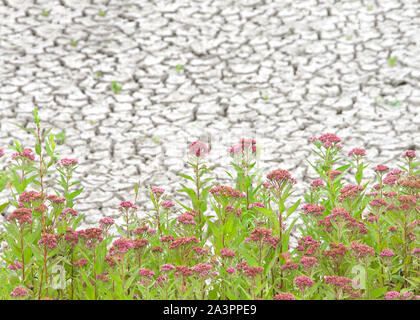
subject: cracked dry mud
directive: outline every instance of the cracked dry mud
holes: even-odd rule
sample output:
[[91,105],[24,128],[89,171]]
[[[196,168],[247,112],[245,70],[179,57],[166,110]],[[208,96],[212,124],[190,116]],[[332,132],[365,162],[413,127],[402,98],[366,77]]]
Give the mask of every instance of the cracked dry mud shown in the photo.
[[[130,1],[58,0],[0,0],[0,146],[4,149],[17,138],[27,146],[34,145],[31,137],[19,131],[13,123],[31,126],[33,107],[39,108],[44,127],[53,129],[54,134],[66,130],[66,142],[57,148],[62,156],[79,158],[80,165],[75,178],[81,178],[85,190],[79,197],[75,208],[86,215],[84,224],[96,223],[100,216],[118,217],[117,207],[120,201],[133,199],[133,183],[141,179],[142,191],[139,204],[142,213],[150,206],[144,187],[149,185],[165,187],[170,199],[185,199],[176,191],[179,186],[178,172],[185,172],[186,146],[196,139],[210,141],[212,149],[207,161],[214,166],[218,183],[229,183],[223,169],[230,163],[225,149],[243,136],[256,138],[262,148],[260,166],[264,175],[276,168],[288,169],[298,181],[296,197],[301,196],[304,189],[315,176],[306,161],[311,154],[308,137],[331,131],[343,139],[344,153],[355,147],[364,147],[374,164],[383,163],[395,166],[398,158],[404,150],[416,148],[419,142],[420,68],[420,3],[416,0],[344,1],[304,0],[242,0],[168,1],[146,0]],[[109,87],[114,80],[123,87],[117,95]],[[394,65],[390,65],[390,58],[395,58]]]

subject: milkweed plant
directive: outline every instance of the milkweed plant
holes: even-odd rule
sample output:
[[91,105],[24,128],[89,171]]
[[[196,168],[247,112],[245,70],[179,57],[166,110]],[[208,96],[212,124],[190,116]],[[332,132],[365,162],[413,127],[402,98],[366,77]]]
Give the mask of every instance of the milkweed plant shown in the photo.
[[[364,148],[354,148],[344,154],[341,138],[331,133],[309,138],[316,161],[307,163],[318,177],[309,184],[303,199],[294,202],[291,197],[298,182],[289,171],[275,167],[261,179],[261,171],[256,168],[257,144],[255,140],[243,138],[225,152],[231,161],[227,174],[232,182],[228,185],[219,185],[212,175],[212,165],[206,160],[210,150],[204,141],[195,141],[188,148],[188,171],[179,174],[180,192],[185,194],[187,201],[181,202],[174,199],[160,186],[145,187],[153,209],[140,214],[137,206],[140,184],[134,184],[133,198],[114,205],[123,222],[119,224],[110,217],[100,218],[95,227],[80,228],[84,214],[74,209],[77,198],[83,190],[73,176],[80,164],[77,159],[59,157],[51,130],[42,131],[37,109],[33,109],[34,125],[30,130],[23,128],[34,136],[34,148],[27,148],[15,141],[10,155],[0,149],[0,194],[9,201],[0,204],[0,211],[5,217],[1,233],[0,299],[98,300],[103,299],[229,299],[310,300],[365,299],[408,300],[419,299],[419,208],[420,173],[414,149],[404,152],[396,169],[383,164],[369,165]],[[373,179],[366,180],[366,171],[371,171]],[[292,236],[300,240],[292,244]]]

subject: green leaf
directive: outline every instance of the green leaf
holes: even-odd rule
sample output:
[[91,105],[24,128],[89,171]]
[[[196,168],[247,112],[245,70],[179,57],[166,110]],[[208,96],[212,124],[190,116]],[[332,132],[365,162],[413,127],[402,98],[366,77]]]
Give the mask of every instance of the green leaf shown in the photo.
[[69,199],[74,199],[76,197],[82,192],[84,188],[82,187],[81,189],[77,190],[70,194],[68,196]]
[[2,213],[2,211],[11,203],[9,202],[5,203],[4,203],[0,205],[0,213]]

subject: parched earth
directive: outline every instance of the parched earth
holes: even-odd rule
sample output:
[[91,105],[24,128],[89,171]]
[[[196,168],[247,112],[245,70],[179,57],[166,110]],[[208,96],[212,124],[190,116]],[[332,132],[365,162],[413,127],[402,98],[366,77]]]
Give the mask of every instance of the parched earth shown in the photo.
[[[242,137],[255,137],[261,147],[260,167],[264,175],[276,168],[288,169],[298,181],[296,197],[316,177],[305,160],[313,159],[308,137],[328,132],[335,133],[343,139],[343,156],[353,147],[365,147],[373,166],[382,162],[394,167],[403,150],[418,148],[420,138],[420,4],[418,0],[379,0],[375,1],[275,0],[172,0],[103,1],[85,0],[0,0],[0,148],[6,149],[16,139],[33,148],[33,139],[13,124],[18,123],[28,128],[32,126],[32,108],[39,107],[43,126],[58,134],[64,131],[67,139],[57,149],[63,157],[78,158],[80,163],[77,176],[85,189],[78,199],[76,209],[86,214],[85,224],[96,223],[100,216],[118,217],[117,207],[120,201],[133,199],[133,185],[140,179],[142,187],[139,205],[143,213],[150,205],[146,192],[149,185],[166,188],[169,199],[184,199],[179,193],[179,172],[189,173],[185,164],[188,144],[198,138],[212,145],[208,163],[216,166],[214,173],[218,183],[230,183],[224,169],[230,164],[226,149]],[[114,92],[111,87],[113,81],[122,86],[121,93]]]

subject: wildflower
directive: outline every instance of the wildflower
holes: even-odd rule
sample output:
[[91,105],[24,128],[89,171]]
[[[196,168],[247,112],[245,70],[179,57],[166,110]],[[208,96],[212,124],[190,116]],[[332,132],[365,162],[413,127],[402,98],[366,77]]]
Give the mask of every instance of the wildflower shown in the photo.
[[42,195],[41,193],[34,191],[28,191],[21,193],[18,198],[19,202],[23,202],[28,203],[36,201],[40,199],[41,199]]
[[[79,215],[78,214],[77,211],[71,208],[65,208],[61,213],[61,215],[65,216],[70,215],[75,217]],[[111,219],[109,218],[103,218],[106,219]]]
[[244,196],[246,195],[242,192],[228,186],[217,186],[210,189],[210,192],[215,198],[219,197],[232,198],[238,199],[246,197]]
[[355,255],[359,258],[364,258],[368,256],[366,255],[370,255],[374,256],[375,254],[374,250],[370,246],[358,243],[358,242],[353,241],[351,244],[351,247],[354,251]]
[[53,234],[43,233],[41,239],[38,243],[40,245],[42,244],[49,248],[49,249],[53,249],[57,247],[58,235],[54,234]]
[[13,211],[12,214],[8,216],[6,220],[8,221],[13,220],[17,220],[21,225],[25,223],[32,223],[32,210],[27,208],[18,208]]
[[187,213],[185,213],[177,217],[178,224],[179,223],[186,225],[196,225],[196,223],[193,216]]
[[163,248],[161,247],[153,247],[152,249],[151,247],[151,251],[152,253],[156,252],[161,253],[163,252]]
[[405,204],[416,205],[417,201],[417,197],[414,195],[405,195],[407,196],[402,196],[398,197],[399,202]]
[[10,294],[10,296],[17,297],[23,297],[27,295],[28,293],[28,292],[25,288],[18,286],[19,287],[15,287],[13,291]]
[[337,170],[331,170],[326,172],[326,176],[330,178],[332,180],[333,180],[338,176],[341,174],[342,174],[342,172]]
[[227,267],[226,271],[228,274],[232,274],[236,272],[236,269],[232,267],[228,268]]
[[354,148],[348,152],[348,156],[353,156],[351,155],[360,156],[366,156],[366,150],[362,148]]
[[21,263],[17,260],[14,261],[14,262],[8,265],[9,270],[13,270],[12,271],[17,269],[21,269],[23,268],[23,264]]
[[232,258],[235,257],[236,252],[228,248],[224,248],[220,250],[220,254],[222,255],[222,257]]
[[305,276],[302,275],[295,278],[294,280],[296,284],[300,289],[302,291],[304,291],[305,287],[311,287],[313,286],[313,282],[309,277]]
[[71,167],[78,164],[78,160],[77,159],[73,159],[63,158],[62,160],[61,158],[60,164],[61,166],[66,167]]
[[66,233],[65,231],[64,237],[65,241],[67,241],[69,245],[73,246],[77,245],[79,237],[79,233],[75,231],[71,228],[67,228]]
[[320,206],[312,204],[313,203],[309,203],[305,205],[302,208],[304,212],[304,214],[308,214],[310,213],[314,216],[318,216],[323,215],[322,211],[326,210],[324,206]]
[[103,228],[108,227],[114,224],[115,222],[116,221],[112,218],[108,217],[105,217],[99,220],[99,222],[101,227]]
[[342,276],[327,276],[325,277],[325,281],[328,285],[329,284],[343,288],[347,288],[348,284],[352,283],[352,280],[346,277]]
[[248,277],[252,278],[260,274],[264,271],[264,268],[262,267],[248,267],[244,270],[245,272],[245,273]]
[[165,191],[165,189],[156,187],[154,187],[153,189],[152,187],[152,192],[155,197],[156,195],[156,198],[160,198],[160,197]]
[[407,176],[406,179],[398,181],[397,184],[402,186],[405,187],[413,189],[420,189],[420,178],[417,177],[413,175],[409,175],[411,176]]
[[338,201],[341,202],[344,200],[351,199],[353,199],[359,196],[361,191],[365,190],[364,189],[362,186],[350,185],[345,187],[344,187],[339,191],[341,194],[341,195]]
[[263,227],[258,227],[249,234],[252,235],[244,240],[245,242],[254,241],[259,241],[263,240],[263,239],[271,236],[272,232],[272,231],[267,229]]
[[375,169],[374,167],[374,172],[381,172],[379,173],[385,172],[389,170],[389,167],[385,165],[379,164]]
[[409,150],[405,151],[402,155],[402,158],[407,158],[405,157],[411,158],[415,158],[416,156],[416,154],[414,150]]
[[47,195],[47,201],[48,199],[51,203],[56,204],[61,204],[65,202],[66,200],[66,199],[62,197],[58,197],[57,195]]
[[317,180],[313,180],[310,185],[313,188],[311,189],[316,189],[316,188],[325,186],[325,185],[322,179],[315,179]]
[[243,271],[247,269],[248,267],[248,265],[246,261],[242,261],[244,262],[238,264],[236,267],[237,270],[239,271]]
[[169,264],[163,264],[161,267],[161,272],[168,272],[175,269],[175,267],[173,265]]
[[212,265],[203,263],[199,263],[192,267],[191,268],[192,271],[200,275],[201,276],[206,276],[209,272],[210,269],[212,269]]
[[0,147],[0,157],[3,157],[4,156],[4,152]]
[[163,201],[165,202],[161,202],[163,203],[161,204],[164,209],[168,209],[176,205],[172,202],[170,201]]
[[113,246],[117,248],[119,253],[125,253],[129,251],[133,246],[132,240],[124,238],[119,238],[119,239],[113,242]]
[[186,276],[191,276],[193,273],[191,269],[192,268],[189,268],[185,266],[178,266],[176,267],[176,271],[175,275],[177,276],[179,275]]
[[274,300],[295,300],[295,298],[293,294],[285,292],[280,292],[282,293],[277,294],[274,296]]
[[137,234],[142,234],[147,232],[148,229],[149,231],[149,227],[147,226],[141,226],[143,227],[139,227],[134,230],[134,233]]
[[98,228],[89,228],[87,229],[78,231],[79,237],[89,241],[97,241],[101,242],[103,240],[102,233],[103,235],[103,230]]
[[292,261],[287,261],[284,265],[280,267],[280,269],[281,271],[286,270],[294,270],[298,268],[299,266],[300,265],[290,262]]
[[149,244],[149,240],[147,239],[133,239],[135,240],[131,240],[131,244],[134,249],[139,249],[144,247],[148,245]]
[[177,248],[177,247],[193,243],[199,243],[199,240],[195,237],[183,237],[185,238],[180,238],[173,240],[169,247],[171,249]]
[[332,243],[330,244],[331,248],[332,249],[325,250],[324,253],[325,256],[328,256],[333,258],[342,257],[345,255],[348,250],[348,248],[342,244],[340,243],[338,244]]
[[411,251],[411,255],[416,256],[416,257],[420,256],[420,248],[415,248]]
[[304,269],[308,269],[314,266],[318,266],[317,259],[316,257],[312,257],[304,256],[300,261]]
[[200,141],[196,141],[192,143],[189,148],[189,153],[197,157],[203,157],[210,152],[209,148],[207,146],[204,142]]
[[261,203],[257,202],[253,203],[248,206],[248,209],[250,209],[254,207],[265,208],[265,205]]
[[205,255],[209,254],[209,250],[204,248],[199,247],[195,247],[191,249],[198,255]]
[[11,158],[13,159],[11,160],[19,159],[26,160],[30,160],[34,161],[35,159],[34,153],[33,155],[32,153],[32,149],[28,148],[24,148],[21,153],[17,152],[17,153],[12,154]]
[[74,266],[77,266],[82,267],[86,265],[87,265],[88,262],[87,259],[81,259],[79,260],[75,262],[74,261]]
[[166,235],[166,236],[161,237],[160,241],[163,242],[170,242],[174,241],[175,238],[174,237],[170,235]]
[[153,278],[151,277],[155,276],[155,272],[151,270],[145,268],[140,270],[140,275],[148,278]]
[[267,179],[271,181],[271,182],[275,182],[279,184],[283,183],[284,182],[295,182],[291,175],[287,170],[282,169],[278,169],[271,172],[267,175]]
[[396,291],[390,291],[386,293],[385,298],[387,300],[392,300],[400,297],[400,293]]
[[137,209],[137,206],[129,201],[125,201],[121,202],[119,207],[117,208],[121,210],[122,209],[126,209],[130,208]]
[[380,256],[382,258],[387,257],[391,257],[395,255],[395,254],[392,250],[388,249],[385,249],[381,251]]

